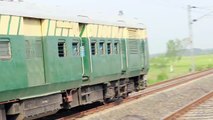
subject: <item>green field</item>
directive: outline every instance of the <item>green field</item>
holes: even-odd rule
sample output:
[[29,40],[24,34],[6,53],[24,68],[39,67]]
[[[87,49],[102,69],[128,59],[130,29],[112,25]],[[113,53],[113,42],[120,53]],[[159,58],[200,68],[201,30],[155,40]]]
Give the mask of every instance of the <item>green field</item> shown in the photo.
[[[152,84],[162,81],[177,77],[185,74],[190,73],[191,63],[191,57],[183,57],[178,61],[173,64],[174,67],[173,68],[174,71],[172,72],[170,72],[170,65],[168,61],[165,57],[155,57],[157,58],[152,58],[150,61],[150,70],[148,76],[148,83],[149,85]],[[209,68],[213,68],[213,54],[209,55],[206,55],[194,56],[196,68],[196,71],[199,71],[204,70]]]

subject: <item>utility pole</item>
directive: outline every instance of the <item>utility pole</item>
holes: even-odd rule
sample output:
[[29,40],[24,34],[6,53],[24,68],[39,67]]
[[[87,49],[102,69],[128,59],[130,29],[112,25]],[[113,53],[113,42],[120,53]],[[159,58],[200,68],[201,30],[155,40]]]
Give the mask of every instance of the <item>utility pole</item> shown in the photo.
[[188,5],[187,9],[188,13],[188,20],[189,34],[189,39],[191,50],[191,72],[194,72],[195,70],[195,66],[194,53],[193,38],[193,31],[192,24],[193,26],[193,21],[191,17],[191,10],[192,8],[196,8],[197,7],[193,6]]

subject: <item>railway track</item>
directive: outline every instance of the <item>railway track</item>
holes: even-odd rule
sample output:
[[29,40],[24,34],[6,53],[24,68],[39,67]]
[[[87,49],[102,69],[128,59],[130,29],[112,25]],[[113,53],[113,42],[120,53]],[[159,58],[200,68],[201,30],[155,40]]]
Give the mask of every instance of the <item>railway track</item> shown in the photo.
[[201,72],[197,72],[189,74],[173,79],[166,81],[160,82],[156,84],[148,86],[146,89],[136,93],[131,94],[130,96],[125,99],[116,101],[115,102],[109,103],[93,108],[85,110],[83,110],[77,113],[70,115],[64,116],[57,119],[59,120],[74,120],[82,117],[87,116],[94,113],[105,110],[105,109],[110,108],[117,105],[132,101],[136,99],[160,92],[165,90],[179,85],[184,84],[186,83],[197,79],[208,75],[213,74],[213,69],[209,69]]
[[213,91],[211,91],[211,92],[194,101],[178,110],[164,118],[164,120],[177,120],[175,119],[182,120],[192,120],[190,119],[197,120],[201,120],[206,119],[210,120],[210,119],[212,120],[213,118]]

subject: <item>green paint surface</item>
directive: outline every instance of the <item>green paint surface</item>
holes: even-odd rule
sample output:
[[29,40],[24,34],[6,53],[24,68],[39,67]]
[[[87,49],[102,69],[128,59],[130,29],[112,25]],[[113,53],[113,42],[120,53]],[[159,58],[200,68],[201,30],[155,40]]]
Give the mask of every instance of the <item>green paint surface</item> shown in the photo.
[[[111,39],[105,39],[107,38],[102,39],[98,38],[91,38],[90,41],[87,39],[85,38],[83,39],[84,41],[86,53],[84,59],[85,68],[85,72],[87,76],[90,76],[91,80],[93,80],[98,77],[105,77],[109,75],[117,74],[121,74],[122,69],[121,68],[121,58],[120,54],[114,54],[116,53],[108,54],[107,53],[106,45],[109,41],[112,45],[112,49],[115,41],[115,40]],[[96,42],[96,48],[97,54],[95,55],[91,55],[90,57],[90,50],[89,46],[91,42]],[[100,42],[104,42],[105,50],[104,54],[101,54],[99,51],[99,44]],[[119,40],[117,40],[119,44]]]
[[21,99],[25,97],[32,98],[30,97],[41,96],[39,95],[54,93],[59,92],[63,90],[69,89],[77,86],[80,86],[80,83],[77,81],[73,81],[69,82],[64,82],[51,84],[47,84],[33,87],[20,88],[20,89],[13,90],[9,90],[1,92],[0,93],[0,101],[5,101],[15,99]]
[[127,44],[128,48],[127,46],[128,50],[128,69],[129,71],[140,70],[141,68],[140,52],[140,41],[138,40],[128,40]]
[[[73,81],[77,80],[80,82],[81,82],[82,76],[82,70],[81,59],[80,55],[78,56],[72,56],[72,41],[78,41],[80,45],[80,41],[79,38],[61,37],[45,37],[43,41],[44,51],[44,57],[45,69],[46,83],[49,84],[63,82]],[[66,56],[62,57],[59,57],[58,54],[58,44],[59,40],[64,40],[65,42]]]
[[24,37],[26,50],[25,49],[26,57],[27,73],[29,86],[36,86],[45,84],[44,73],[43,53],[42,40],[42,38],[40,37]]
[[9,40],[11,48],[11,52],[12,56],[10,59],[1,60],[0,58],[0,92],[2,91],[18,89],[27,87],[28,86],[27,75],[26,67],[25,54],[25,47],[24,43],[23,36],[5,36],[1,35],[0,37],[0,41],[4,39],[5,39]]
[[149,67],[149,53],[148,40],[145,40],[144,45],[145,57],[144,55],[145,61],[145,73],[148,73],[150,65]]
[[11,23],[12,17],[11,15],[9,18],[8,28],[7,35],[9,35]]
[[121,39],[120,44],[120,49],[121,53],[120,53],[122,56],[121,60],[122,58],[122,64],[123,62],[122,66],[123,65],[122,70],[122,71],[126,71],[127,69],[127,65],[126,61],[127,63],[126,58],[126,43],[125,39]]
[[[40,37],[8,36],[2,36],[2,34],[0,38],[8,39],[10,41],[12,54],[12,58],[8,60],[0,60],[0,95],[5,97],[0,97],[0,101],[4,101],[14,99],[39,95],[46,94],[54,92],[59,92],[63,90],[75,88],[85,85],[97,84],[126,77],[130,77],[137,76],[141,75],[142,70],[148,67],[148,47],[142,47],[147,45],[147,43],[140,40],[108,39],[110,38],[82,38],[82,42],[79,37],[58,37],[52,36]],[[105,48],[105,54],[100,54],[99,52],[95,55],[90,56],[90,42],[95,41],[97,44],[97,51],[100,49],[99,44],[100,41],[104,42]],[[72,42],[78,42],[80,48],[81,42],[84,46],[85,50],[85,55],[83,58],[83,65],[80,54],[76,56],[73,55],[73,49]],[[59,57],[58,52],[58,44],[59,40],[63,40],[65,43],[65,47],[66,55],[63,57]],[[107,53],[107,47],[106,43],[112,42],[112,49],[113,53],[109,55]],[[115,41],[119,43],[119,54],[115,54],[114,45]],[[85,81],[82,80],[84,70],[84,76],[88,76],[90,78]]]

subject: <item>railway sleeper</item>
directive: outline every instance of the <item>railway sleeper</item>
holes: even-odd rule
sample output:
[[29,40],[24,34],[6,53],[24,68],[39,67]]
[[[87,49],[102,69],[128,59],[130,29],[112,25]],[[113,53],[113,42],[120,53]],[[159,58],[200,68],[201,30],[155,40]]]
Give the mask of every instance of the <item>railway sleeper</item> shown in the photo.
[[6,105],[6,112],[8,119],[25,120],[31,119],[35,119],[41,117],[56,113],[60,108],[61,110],[62,99],[60,98],[62,98],[61,94],[54,94],[56,95],[52,95],[41,97],[30,99],[25,100],[15,103],[13,103]]

